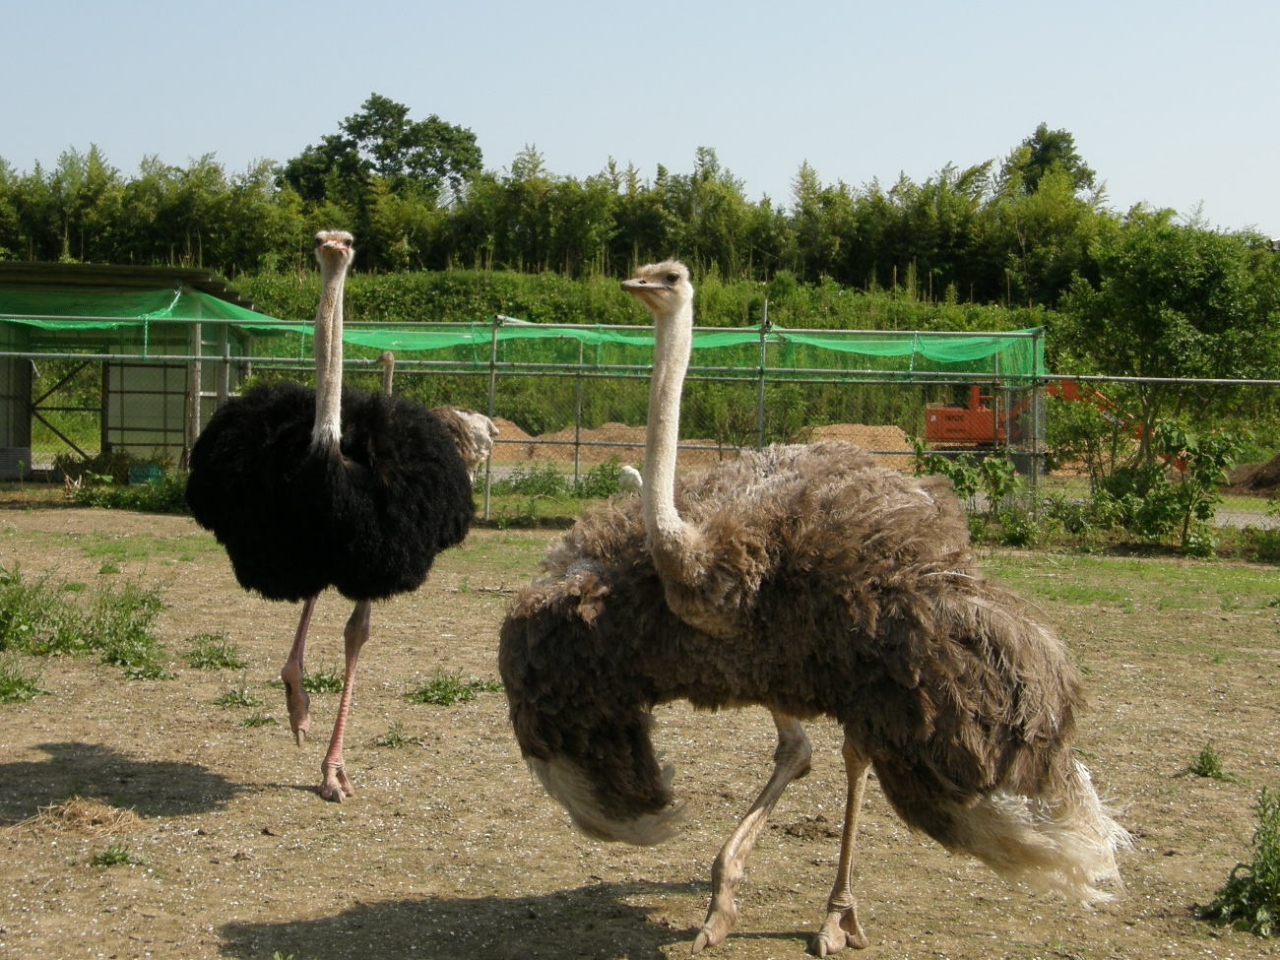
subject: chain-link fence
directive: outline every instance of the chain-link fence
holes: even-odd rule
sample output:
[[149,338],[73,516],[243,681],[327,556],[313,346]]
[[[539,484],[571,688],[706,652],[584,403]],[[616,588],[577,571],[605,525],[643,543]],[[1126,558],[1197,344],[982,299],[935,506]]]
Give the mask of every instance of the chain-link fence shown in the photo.
[[[1087,498],[1125,462],[1163,456],[1151,435],[1158,416],[1178,416],[1206,430],[1261,426],[1253,456],[1266,459],[1265,436],[1275,436],[1279,381],[1152,381],[1052,377],[1044,368],[1041,330],[994,335],[779,330],[770,327],[698,331],[682,407],[682,469],[708,465],[745,447],[838,438],[862,446],[889,467],[916,470],[925,456],[980,460],[998,453],[1016,468],[1017,496]],[[518,471],[553,470],[575,480],[599,464],[642,462],[652,341],[650,329],[535,325],[500,317],[483,324],[347,328],[346,383],[380,391],[394,363],[394,390],[431,406],[450,404],[487,413],[501,431],[482,476],[485,489]],[[247,336],[230,324],[188,324],[151,337],[150,348],[125,343],[107,353],[0,351],[0,403],[6,411],[8,477],[36,472],[56,476],[69,465],[110,458],[134,480],[182,466],[192,441],[214,408],[252,379],[310,378],[309,329],[293,323]]]

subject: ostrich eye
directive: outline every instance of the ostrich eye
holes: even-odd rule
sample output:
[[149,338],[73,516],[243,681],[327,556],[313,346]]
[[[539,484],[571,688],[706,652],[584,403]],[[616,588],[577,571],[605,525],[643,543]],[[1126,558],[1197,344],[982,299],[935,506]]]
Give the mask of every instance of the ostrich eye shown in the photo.
[[680,280],[679,274],[673,272],[666,275],[666,280],[669,284],[674,285]]

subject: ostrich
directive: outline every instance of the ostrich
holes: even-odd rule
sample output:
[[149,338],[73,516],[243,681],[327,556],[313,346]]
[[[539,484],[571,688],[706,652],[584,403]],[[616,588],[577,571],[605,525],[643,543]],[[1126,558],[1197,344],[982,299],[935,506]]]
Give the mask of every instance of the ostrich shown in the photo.
[[681,812],[671,790],[673,768],[659,766],[651,739],[653,706],[682,698],[701,710],[758,704],[770,709],[779,734],[772,775],[714,860],[708,914],[693,944],[694,953],[723,941],[738,920],[734,898],[752,848],[786,785],[809,772],[811,749],[800,722],[824,715],[841,724],[848,795],[836,878],[811,948],[820,956],[868,944],[857,917],[852,881],[856,829],[869,767],[898,816],[953,851],[971,854],[1011,880],[1093,901],[1109,896],[1099,885],[1119,881],[1114,854],[1128,836],[1106,811],[1071,746],[1082,689],[1062,643],[1026,615],[1018,599],[978,575],[963,514],[946,480],[903,476],[844,443],[768,447],[677,484],[675,470],[679,401],[691,343],[693,291],[684,265],[670,262],[644,268],[623,285],[654,314],[656,335],[642,497],[614,499],[578,521],[543,561],[546,575],[514,598],[501,630],[499,662],[519,749],[549,794],[567,809],[575,825],[594,838],[649,844],[669,837]]
[[301,680],[307,630],[320,592],[330,585],[356,604],[345,628],[345,679],[330,744],[322,765],[321,797],[338,803],[355,792],[343,764],[343,741],[360,650],[369,638],[372,602],[416,589],[425,579],[438,552],[463,541],[475,512],[468,472],[445,425],[421,406],[405,399],[342,389],[342,316],[344,280],[354,253],[350,233],[329,230],[316,234],[316,256],[322,272],[322,293],[315,324],[316,389],[289,383],[262,384],[219,407],[193,447],[186,497],[195,518],[225,546],[239,584],[271,600],[304,601],[290,654],[282,670],[291,727],[300,746],[310,729],[309,699]]
[[[467,469],[470,481],[474,485],[479,465],[489,457],[495,439],[499,434],[499,428],[489,417],[474,411],[451,406],[439,406],[431,409],[431,413],[441,420],[450,432]],[[383,368],[383,392],[387,397],[392,396],[395,361],[395,354],[390,351],[384,351],[375,362]]]
[[641,493],[643,488],[643,482],[641,472],[629,465],[625,465],[620,468],[619,485],[619,492],[630,495],[637,495]]

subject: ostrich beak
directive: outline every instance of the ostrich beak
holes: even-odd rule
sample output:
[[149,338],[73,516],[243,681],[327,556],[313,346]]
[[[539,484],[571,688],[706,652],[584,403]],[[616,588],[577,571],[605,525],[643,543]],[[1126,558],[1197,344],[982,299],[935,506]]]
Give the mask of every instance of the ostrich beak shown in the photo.
[[622,282],[621,286],[623,290],[632,293],[637,293],[649,290],[669,290],[673,288],[670,285],[660,280],[651,280],[647,278],[632,278]]

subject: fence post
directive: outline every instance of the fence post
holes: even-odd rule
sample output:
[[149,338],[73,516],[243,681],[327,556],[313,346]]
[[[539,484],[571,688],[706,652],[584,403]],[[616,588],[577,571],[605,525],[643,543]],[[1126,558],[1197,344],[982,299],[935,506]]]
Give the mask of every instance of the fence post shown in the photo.
[[578,340],[578,366],[575,381],[575,421],[574,444],[574,483],[576,488],[580,482],[580,461],[583,402],[583,376],[582,371],[584,360],[584,341]]
[[1036,330],[1033,339],[1033,364],[1035,371],[1032,388],[1032,430],[1031,462],[1028,474],[1028,488],[1030,503],[1030,510],[1033,515],[1038,515],[1038,487],[1044,467],[1046,440],[1047,415],[1043,376],[1044,372],[1040,367],[1039,358],[1044,355],[1042,341],[1045,329],[1041,327]]
[[200,432],[201,422],[202,366],[200,358],[202,351],[202,324],[198,321],[191,325],[191,334],[194,342],[191,351],[193,358],[188,368],[187,403],[187,412],[182,453],[180,460],[180,468],[185,469],[189,468],[190,455],[196,439]]
[[766,365],[767,339],[770,328],[770,323],[768,317],[768,302],[766,298],[763,305],[763,309],[760,336],[759,371],[757,402],[757,449],[761,449],[765,446],[766,424]]
[[[502,314],[497,314],[493,317],[491,340],[490,368],[487,416],[492,420],[496,415],[496,383],[497,377],[498,331],[503,319]],[[491,455],[486,461],[483,512],[483,520],[490,521],[492,476],[491,473]]]

